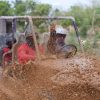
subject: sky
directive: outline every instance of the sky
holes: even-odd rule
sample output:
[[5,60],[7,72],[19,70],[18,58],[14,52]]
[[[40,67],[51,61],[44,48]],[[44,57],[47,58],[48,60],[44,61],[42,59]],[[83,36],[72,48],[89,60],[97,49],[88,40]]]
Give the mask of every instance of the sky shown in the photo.
[[[72,5],[79,4],[86,6],[88,6],[92,3],[89,2],[92,0],[34,0],[42,3],[47,3],[52,5],[54,9],[55,8],[58,8],[64,10],[68,10]],[[9,0],[11,2],[15,0]]]
[[92,3],[90,1],[92,0],[37,0],[40,1],[42,3],[48,3],[52,5],[53,5],[54,9],[55,7],[62,8],[64,10],[69,9],[72,5],[79,4],[86,6],[88,6]]

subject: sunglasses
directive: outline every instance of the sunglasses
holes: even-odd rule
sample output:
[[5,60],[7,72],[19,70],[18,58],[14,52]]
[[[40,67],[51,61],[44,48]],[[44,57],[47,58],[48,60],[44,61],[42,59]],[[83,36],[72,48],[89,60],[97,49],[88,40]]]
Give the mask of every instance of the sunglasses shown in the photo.
[[57,34],[56,37],[58,38],[62,37],[65,38],[67,36],[64,34]]

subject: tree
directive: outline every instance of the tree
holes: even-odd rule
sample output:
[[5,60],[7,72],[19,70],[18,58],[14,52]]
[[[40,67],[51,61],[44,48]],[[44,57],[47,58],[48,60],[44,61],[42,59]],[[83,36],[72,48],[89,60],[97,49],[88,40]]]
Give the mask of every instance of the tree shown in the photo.
[[14,14],[17,15],[25,15],[26,8],[25,4],[26,3],[21,0],[16,0],[14,3]]
[[31,13],[34,15],[38,15],[43,16],[44,14],[44,16],[49,14],[50,11],[52,7],[50,6],[52,5],[46,4],[38,4],[35,6],[35,10]]
[[32,15],[30,14],[34,11],[36,3],[36,2],[32,0],[27,0],[29,1],[25,0],[16,0],[14,3],[15,15]]
[[[48,15],[52,7],[50,6],[52,5],[47,4],[43,4],[37,3],[33,0],[16,0],[14,3],[15,16],[16,15],[26,15],[37,16],[41,16]],[[43,25],[44,21],[42,20],[34,20],[34,25],[39,27],[40,31],[43,31],[44,30]]]
[[[51,5],[47,4],[36,4],[35,8],[32,13],[31,15],[40,16],[48,16],[52,8]],[[34,20],[34,26],[35,24],[38,28],[39,33],[40,32],[44,32],[45,30],[46,25],[46,21],[42,20]]]
[[4,16],[13,15],[13,9],[11,8],[11,4],[7,1],[0,1],[0,16]]

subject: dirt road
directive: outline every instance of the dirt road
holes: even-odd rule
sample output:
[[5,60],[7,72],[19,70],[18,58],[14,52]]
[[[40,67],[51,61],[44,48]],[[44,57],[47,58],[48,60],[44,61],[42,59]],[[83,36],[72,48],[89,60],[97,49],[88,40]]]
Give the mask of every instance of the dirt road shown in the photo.
[[[22,66],[16,65],[17,68],[16,69],[14,72],[17,78],[16,79],[8,76],[4,77],[0,80],[0,100],[100,100],[100,67],[99,69],[100,62],[99,60],[93,57],[90,58],[90,57],[85,58],[81,56],[76,56],[76,57],[68,59],[45,59],[38,63],[36,62],[31,62],[27,64]],[[22,70],[20,72],[20,66]]]

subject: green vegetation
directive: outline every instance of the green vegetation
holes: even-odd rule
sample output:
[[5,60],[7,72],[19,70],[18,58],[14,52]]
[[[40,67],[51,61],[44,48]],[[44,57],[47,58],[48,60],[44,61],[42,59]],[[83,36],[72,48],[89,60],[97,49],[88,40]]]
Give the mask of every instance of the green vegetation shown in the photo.
[[0,1],[0,16],[5,16],[12,15],[14,13],[12,11],[14,10],[11,8],[11,4],[9,2],[5,1]]
[[[75,19],[77,23],[80,34],[82,39],[86,41],[85,45],[84,43],[84,47],[87,51],[87,48],[93,47],[94,48],[98,48],[100,45],[100,43],[98,46],[98,42],[100,42],[100,0],[93,0],[92,2],[92,6],[90,7],[86,6],[86,7],[81,6],[83,5],[76,5],[71,7],[68,11],[64,11],[57,9],[53,10],[52,6],[48,4],[42,4],[35,1],[37,0],[15,0],[15,1],[11,3],[7,1],[1,0],[0,1],[0,16],[8,16],[10,15],[14,16],[21,15],[31,15],[36,16],[34,15],[44,16],[48,15],[52,12],[51,16],[71,16],[75,17]],[[42,20],[33,20],[35,25],[40,33],[41,33],[47,30],[47,26],[46,28],[47,23]],[[69,37],[68,42],[77,44],[76,43],[74,37],[75,39],[75,34],[70,34]],[[71,27],[71,22],[69,21],[60,21],[61,25],[63,25],[65,27],[69,28],[70,25]],[[72,33],[73,33],[73,31],[69,32]]]

